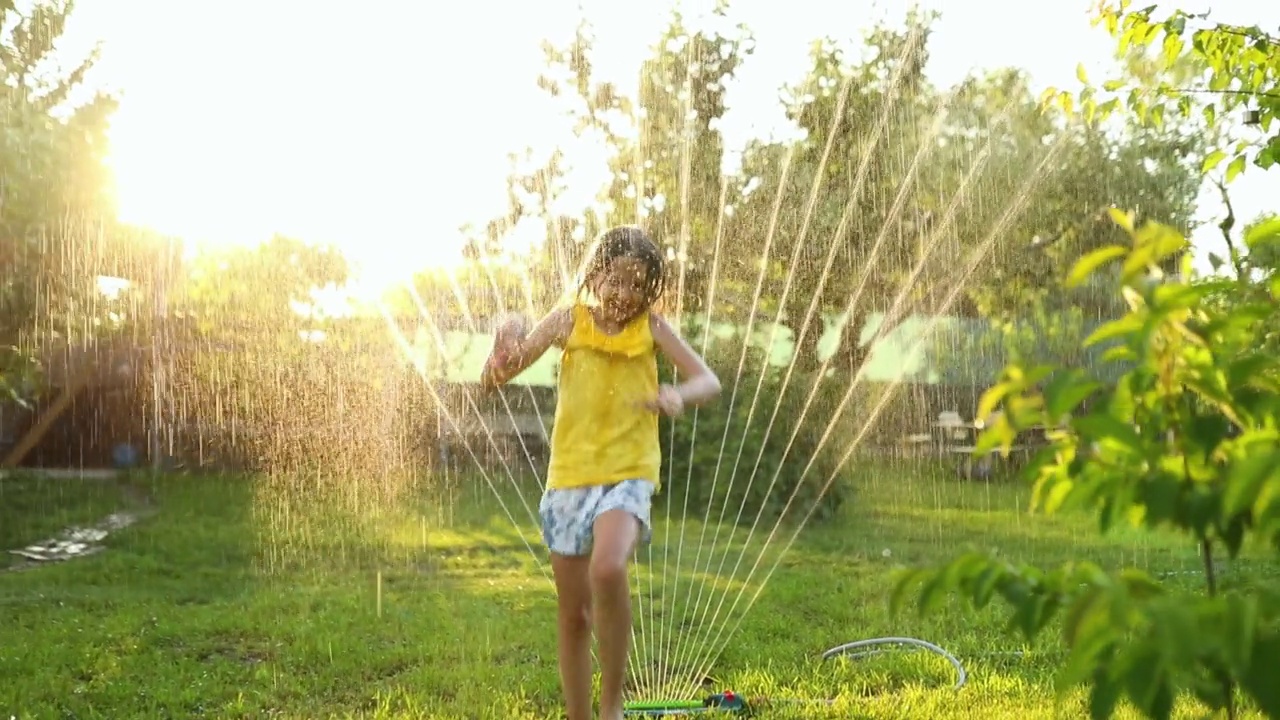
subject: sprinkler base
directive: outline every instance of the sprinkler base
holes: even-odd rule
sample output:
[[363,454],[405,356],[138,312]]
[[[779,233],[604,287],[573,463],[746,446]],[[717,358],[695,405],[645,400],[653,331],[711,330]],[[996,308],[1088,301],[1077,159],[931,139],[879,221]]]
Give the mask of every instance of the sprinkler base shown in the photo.
[[709,712],[721,712],[744,713],[749,709],[745,700],[731,691],[727,691],[709,696],[702,701],[692,700],[683,700],[665,701],[661,700],[632,702],[624,704],[624,715],[631,717],[656,717],[685,715]]

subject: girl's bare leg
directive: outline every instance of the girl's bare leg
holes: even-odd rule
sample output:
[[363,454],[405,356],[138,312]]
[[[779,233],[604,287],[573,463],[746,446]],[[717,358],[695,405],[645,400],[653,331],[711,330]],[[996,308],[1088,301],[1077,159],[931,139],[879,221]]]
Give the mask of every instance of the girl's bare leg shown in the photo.
[[639,522],[634,515],[623,510],[612,510],[599,515],[594,524],[593,551],[590,560],[589,574],[595,624],[595,632],[599,649],[602,676],[600,706],[600,719],[605,720],[621,720],[623,716],[623,690],[632,626],[632,617],[628,576],[628,564],[639,536]]
[[592,710],[591,683],[592,673],[590,645],[591,637],[591,587],[588,572],[591,560],[589,556],[574,557],[551,554],[551,562],[558,596],[558,649],[559,667],[568,720],[590,720]]

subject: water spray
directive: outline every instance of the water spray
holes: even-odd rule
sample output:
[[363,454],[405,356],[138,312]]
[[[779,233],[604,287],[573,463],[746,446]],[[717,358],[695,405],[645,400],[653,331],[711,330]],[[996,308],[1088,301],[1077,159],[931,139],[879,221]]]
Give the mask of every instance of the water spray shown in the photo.
[[[703,700],[654,700],[629,702],[624,705],[624,715],[628,717],[663,717],[709,713],[724,714],[750,715],[754,710],[771,705],[784,704],[811,704],[832,705],[835,699],[825,698],[782,698],[754,697],[749,700],[730,689],[706,696]],[[850,642],[830,648],[820,656],[824,660],[842,657],[854,660],[880,654],[887,651],[887,646],[904,646],[922,649],[943,657],[955,669],[956,679],[952,689],[959,690],[967,683],[968,675],[963,665],[956,656],[936,644],[918,638],[890,636]]]

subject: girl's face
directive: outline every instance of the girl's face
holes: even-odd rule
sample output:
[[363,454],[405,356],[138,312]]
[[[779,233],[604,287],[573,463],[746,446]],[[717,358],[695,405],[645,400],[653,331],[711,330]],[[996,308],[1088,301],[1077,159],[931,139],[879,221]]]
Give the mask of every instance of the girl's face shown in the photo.
[[645,310],[648,283],[647,266],[643,261],[633,258],[619,258],[612,263],[610,269],[599,278],[593,290],[601,304],[601,309],[609,319],[619,322],[628,320],[638,315]]

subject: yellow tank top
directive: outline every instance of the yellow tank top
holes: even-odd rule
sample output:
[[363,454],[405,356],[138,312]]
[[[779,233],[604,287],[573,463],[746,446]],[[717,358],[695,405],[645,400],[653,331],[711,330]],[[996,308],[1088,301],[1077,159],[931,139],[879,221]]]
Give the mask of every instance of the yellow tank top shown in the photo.
[[649,316],[646,312],[613,336],[600,330],[588,307],[574,302],[572,331],[564,347],[560,362],[557,405],[552,435],[547,487],[554,489],[610,484],[629,479],[644,479],[660,486],[661,454],[657,415],[642,405],[656,396],[658,389],[657,365]]

